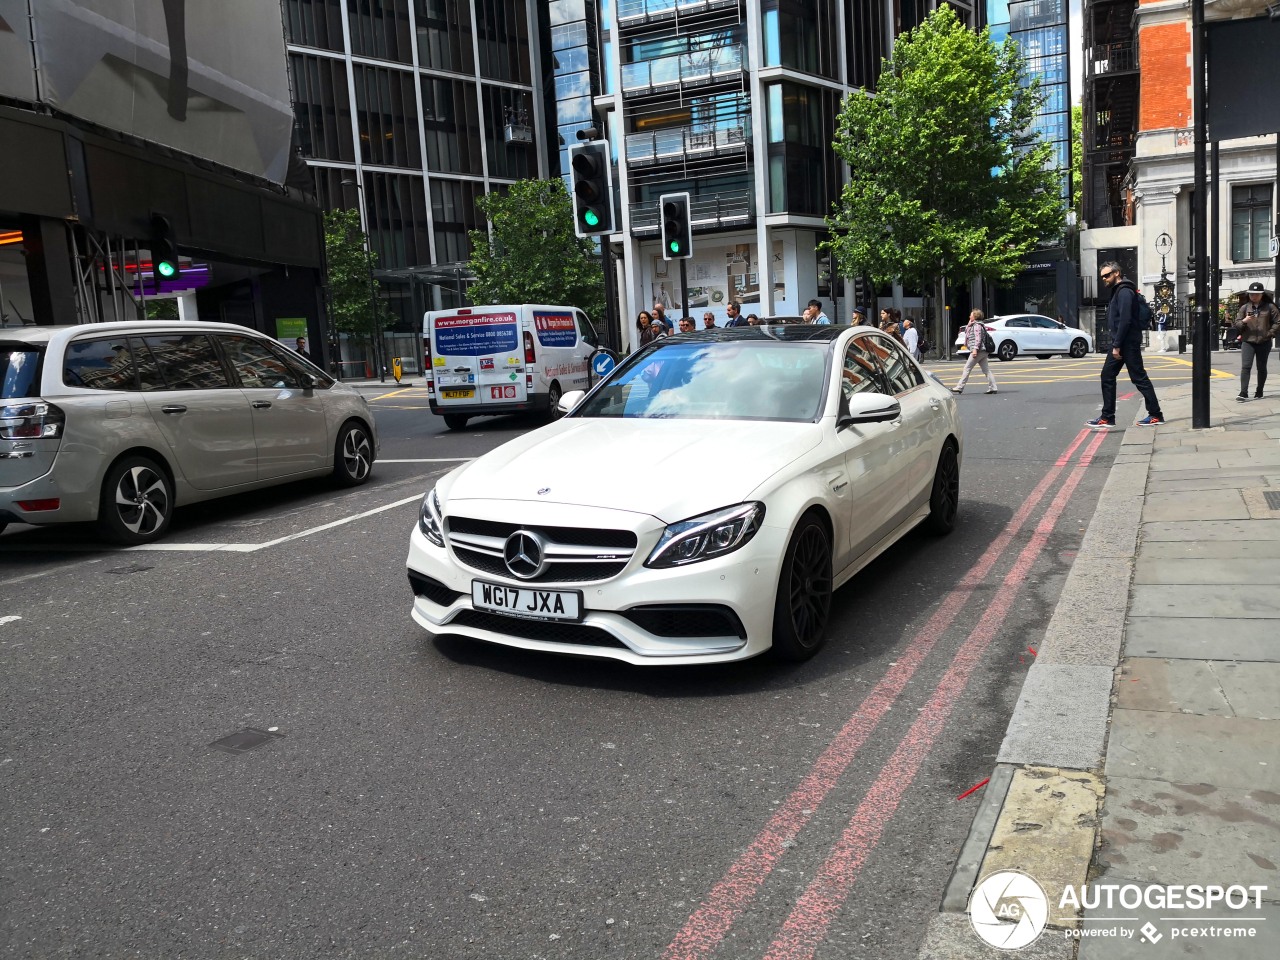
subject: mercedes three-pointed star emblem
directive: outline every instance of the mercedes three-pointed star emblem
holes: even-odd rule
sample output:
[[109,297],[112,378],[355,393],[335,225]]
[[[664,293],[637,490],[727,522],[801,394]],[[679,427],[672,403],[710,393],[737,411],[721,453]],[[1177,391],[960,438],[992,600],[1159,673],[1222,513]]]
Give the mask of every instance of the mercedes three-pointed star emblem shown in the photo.
[[503,554],[506,567],[511,574],[520,579],[528,580],[533,579],[543,572],[546,566],[545,551],[545,542],[538,534],[522,529],[514,532],[505,541]]

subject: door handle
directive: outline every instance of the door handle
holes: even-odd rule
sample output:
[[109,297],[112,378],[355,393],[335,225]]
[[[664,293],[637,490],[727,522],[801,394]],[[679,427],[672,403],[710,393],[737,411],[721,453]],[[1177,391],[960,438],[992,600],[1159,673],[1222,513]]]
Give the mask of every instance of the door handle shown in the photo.
[[262,400],[256,400],[252,402],[251,406],[256,409],[261,409],[270,408],[272,405],[270,401]]
[[186,412],[187,408],[186,405],[180,404],[166,404],[161,407],[162,412],[166,414],[176,414]]

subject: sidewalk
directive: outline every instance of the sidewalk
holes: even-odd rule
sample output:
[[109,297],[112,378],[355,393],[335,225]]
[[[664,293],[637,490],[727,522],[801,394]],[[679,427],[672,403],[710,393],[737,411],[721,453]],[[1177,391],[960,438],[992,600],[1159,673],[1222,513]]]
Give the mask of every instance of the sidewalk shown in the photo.
[[[1211,428],[1192,430],[1189,384],[1161,394],[1167,425],[1129,428],[1014,712],[991,779],[941,906],[918,953],[921,960],[1009,957],[1119,960],[1176,957],[1250,960],[1280,956],[1280,484],[1280,396],[1237,404],[1238,379],[1211,381]],[[1011,951],[987,946],[971,928],[967,908],[975,885],[1001,870],[1018,870],[1037,880],[1047,898],[1047,927],[1033,944]],[[1235,891],[1237,902],[1194,911],[1160,898],[1177,884],[1264,886],[1264,892]],[[1081,910],[1061,906],[1064,888],[1088,885]]]

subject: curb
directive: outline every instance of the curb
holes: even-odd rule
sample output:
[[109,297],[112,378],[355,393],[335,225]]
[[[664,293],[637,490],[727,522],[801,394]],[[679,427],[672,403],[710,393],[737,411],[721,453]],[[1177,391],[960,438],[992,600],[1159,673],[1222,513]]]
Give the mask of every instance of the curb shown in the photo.
[[[967,928],[967,901],[982,875],[1013,868],[1030,874],[1040,882],[1054,905],[1064,885],[1086,883],[1097,841],[1105,786],[1102,776],[1116,671],[1119,665],[1125,620],[1154,436],[1150,430],[1129,427],[1125,435],[1012,714],[990,780],[918,956],[922,960],[951,956],[994,956],[1000,953],[980,943]],[[1075,949],[1070,939],[1042,937],[1027,956],[1072,957]],[[1074,928],[1076,919],[1050,918],[1051,929]]]

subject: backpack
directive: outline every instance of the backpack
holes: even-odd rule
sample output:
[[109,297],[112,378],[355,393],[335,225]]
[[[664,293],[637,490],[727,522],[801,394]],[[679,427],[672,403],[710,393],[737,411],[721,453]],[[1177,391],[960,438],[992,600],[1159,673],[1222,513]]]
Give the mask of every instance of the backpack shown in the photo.
[[1141,293],[1135,291],[1135,322],[1139,330],[1150,330],[1154,329],[1154,313],[1149,303]]
[[989,354],[995,354],[995,343],[989,331],[984,326],[983,333],[983,337],[982,350]]

